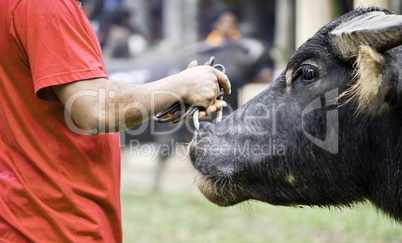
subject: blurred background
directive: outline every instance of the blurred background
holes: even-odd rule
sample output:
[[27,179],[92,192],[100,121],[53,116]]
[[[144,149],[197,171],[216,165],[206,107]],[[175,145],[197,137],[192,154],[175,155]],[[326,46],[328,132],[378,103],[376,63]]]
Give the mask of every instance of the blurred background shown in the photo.
[[[319,28],[333,19],[359,6],[378,6],[390,9],[397,13],[402,12],[402,1],[398,0],[265,0],[137,0],[82,0],[84,9],[98,34],[101,43],[108,57],[138,58],[147,53],[162,49],[166,50],[177,50],[183,47],[206,39],[215,28],[216,23],[219,19],[219,15],[228,10],[235,14],[236,20],[236,27],[240,33],[238,37],[253,38],[258,40],[275,52],[275,67],[282,68],[297,47],[315,33]],[[127,41],[123,38],[128,36]]]
[[[166,0],[82,0],[82,6],[99,38],[111,80],[140,84],[154,81],[185,69],[190,61],[196,59],[203,65],[211,56],[216,56],[216,62],[223,64],[232,83],[232,94],[224,98],[230,105],[224,112],[225,116],[269,86],[285,67],[288,60],[297,48],[321,27],[335,18],[357,7],[377,6],[387,8],[398,14],[402,14],[402,0],[396,0]],[[122,199],[125,242],[325,242],[402,242],[402,230],[400,226],[380,214],[368,203],[351,209],[305,209],[276,207],[256,202],[251,202],[231,208],[220,208],[210,203],[199,194],[193,183],[195,174],[186,155],[186,145],[191,139],[194,128],[189,123],[169,124],[156,124],[149,120],[138,127],[121,134],[122,164]]]

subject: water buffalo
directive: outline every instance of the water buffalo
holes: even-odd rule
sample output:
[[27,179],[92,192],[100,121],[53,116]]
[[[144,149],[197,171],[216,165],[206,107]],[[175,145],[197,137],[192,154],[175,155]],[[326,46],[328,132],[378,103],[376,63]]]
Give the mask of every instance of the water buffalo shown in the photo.
[[289,62],[286,69],[272,86],[258,95],[218,124],[202,123],[189,148],[189,152],[193,165],[200,175],[196,183],[207,199],[221,206],[230,206],[246,200],[253,199],[276,205],[292,206],[301,205],[326,207],[331,206],[350,206],[366,200],[370,201],[385,213],[398,221],[402,221],[402,48],[402,16],[395,15],[385,9],[371,7],[352,11],[324,26],[298,49]]

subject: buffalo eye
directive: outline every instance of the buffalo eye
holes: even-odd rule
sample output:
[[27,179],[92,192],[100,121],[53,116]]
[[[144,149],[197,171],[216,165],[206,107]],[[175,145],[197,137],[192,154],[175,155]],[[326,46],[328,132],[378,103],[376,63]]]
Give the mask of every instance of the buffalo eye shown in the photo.
[[304,65],[300,67],[296,73],[296,80],[298,80],[302,81],[306,83],[311,83],[316,81],[317,77],[317,68],[311,65]]

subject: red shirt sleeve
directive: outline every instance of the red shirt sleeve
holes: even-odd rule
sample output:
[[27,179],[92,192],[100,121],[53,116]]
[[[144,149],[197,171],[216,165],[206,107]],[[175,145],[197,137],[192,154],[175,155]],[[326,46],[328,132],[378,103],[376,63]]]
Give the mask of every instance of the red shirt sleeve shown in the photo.
[[76,0],[27,0],[21,1],[14,11],[14,14],[10,24],[10,30],[20,47],[22,54],[30,67],[35,90],[37,96],[46,99],[50,90],[46,87],[82,80],[96,78],[107,77],[107,73],[105,68],[101,51],[98,40],[87,18]]

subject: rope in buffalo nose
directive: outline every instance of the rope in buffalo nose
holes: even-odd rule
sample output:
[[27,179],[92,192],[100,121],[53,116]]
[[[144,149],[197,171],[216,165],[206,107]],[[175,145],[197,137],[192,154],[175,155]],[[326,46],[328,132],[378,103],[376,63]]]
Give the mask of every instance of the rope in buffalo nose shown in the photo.
[[[199,111],[204,107],[195,106],[187,104],[183,104],[179,102],[177,102],[169,108],[159,113],[153,117],[153,120],[159,123],[169,123],[167,122],[177,123],[188,118],[188,117],[193,116],[193,122],[196,129],[199,130],[200,123],[199,122]],[[215,68],[223,73],[227,72],[225,68],[222,64],[214,64],[215,60],[215,57],[211,57],[205,64],[206,66],[210,66]],[[218,124],[222,119],[222,107],[217,112],[217,116],[216,121]],[[217,100],[223,100],[224,89],[220,86],[220,94]]]

